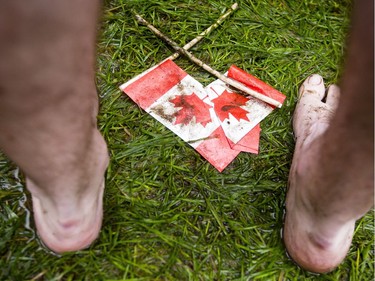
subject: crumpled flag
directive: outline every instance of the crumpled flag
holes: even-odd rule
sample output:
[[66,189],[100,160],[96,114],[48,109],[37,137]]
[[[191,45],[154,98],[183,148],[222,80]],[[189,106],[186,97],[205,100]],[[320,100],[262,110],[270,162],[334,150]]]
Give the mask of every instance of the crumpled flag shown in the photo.
[[[119,87],[132,99],[132,100],[153,117],[175,133],[194,148],[220,172],[224,170],[235,158],[242,151],[257,153],[259,148],[260,129],[259,122],[263,119],[275,108],[254,98],[244,96],[227,87],[221,80],[217,80],[205,87],[170,60],[166,60],[158,65],[144,72]],[[260,80],[254,77],[233,65],[228,71],[227,76],[237,80],[260,93],[267,95],[282,103],[285,96]]]

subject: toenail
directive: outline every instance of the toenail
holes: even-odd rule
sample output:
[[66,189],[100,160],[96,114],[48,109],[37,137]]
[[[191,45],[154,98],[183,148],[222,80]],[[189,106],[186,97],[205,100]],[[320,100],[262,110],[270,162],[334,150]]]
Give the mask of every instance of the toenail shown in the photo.
[[322,81],[322,80],[321,76],[317,75],[312,75],[311,77],[310,75],[309,81],[308,79],[309,84],[315,85],[319,85]]

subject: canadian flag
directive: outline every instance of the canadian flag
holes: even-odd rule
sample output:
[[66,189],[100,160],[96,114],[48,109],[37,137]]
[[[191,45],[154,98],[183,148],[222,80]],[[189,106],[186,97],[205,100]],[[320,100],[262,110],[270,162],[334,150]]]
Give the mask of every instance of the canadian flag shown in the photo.
[[[170,60],[166,60],[161,63],[139,75],[119,87],[143,109],[193,147],[220,172],[242,151],[258,153],[260,129],[259,122],[272,111],[273,107],[257,100],[240,95],[229,88],[220,80],[215,81],[205,88],[196,80]],[[263,82],[257,79],[255,86],[253,77],[233,65],[228,72],[228,76],[237,79],[247,86],[264,89]],[[267,85],[272,89],[272,97],[280,102],[284,102],[285,96]]]

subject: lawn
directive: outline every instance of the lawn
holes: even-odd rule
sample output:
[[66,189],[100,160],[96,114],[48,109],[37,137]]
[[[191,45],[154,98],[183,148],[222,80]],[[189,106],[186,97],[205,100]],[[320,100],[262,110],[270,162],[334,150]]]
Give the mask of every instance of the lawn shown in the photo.
[[[171,55],[173,51],[145,27],[137,23],[133,13],[137,12],[179,44],[184,45],[209,26],[233,3],[228,0],[163,0],[117,0],[104,2],[97,46],[97,84],[100,100],[99,127],[108,144],[111,160],[106,177],[105,214],[102,230],[98,239],[89,249],[57,256],[42,247],[36,235],[32,219],[30,199],[24,187],[24,178],[15,165],[4,156],[0,155],[0,280],[374,280],[374,214],[370,213],[358,221],[352,246],[346,259],[333,273],[318,275],[303,271],[287,257],[281,235],[288,175],[294,148],[294,142],[291,122],[299,86],[308,75],[318,73],[324,77],[327,85],[338,82],[344,60],[346,34],[348,30],[351,5],[350,1],[287,0],[267,0],[261,1],[239,0],[239,9],[220,26],[191,50],[193,54],[221,72],[225,72],[231,64],[235,64],[279,90],[287,96],[284,106],[271,114],[261,124],[260,155],[241,153],[221,174],[186,143],[146,113],[119,90],[119,85]],[[204,85],[216,79],[186,59],[180,57],[175,62]]]

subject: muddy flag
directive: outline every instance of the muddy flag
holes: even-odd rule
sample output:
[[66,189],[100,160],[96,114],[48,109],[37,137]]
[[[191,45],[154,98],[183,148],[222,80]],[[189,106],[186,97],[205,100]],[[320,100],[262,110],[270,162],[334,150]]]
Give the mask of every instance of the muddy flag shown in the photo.
[[[205,87],[170,60],[166,60],[158,65],[146,71],[120,86],[121,90],[143,109],[157,120],[175,133],[196,150],[217,169],[221,171],[242,151],[258,153],[260,129],[259,122],[272,111],[272,107],[256,100],[242,96],[230,89],[222,82],[218,80]],[[237,67],[234,71],[234,76],[240,73],[243,80],[249,79]],[[227,71],[229,76],[233,71]]]

